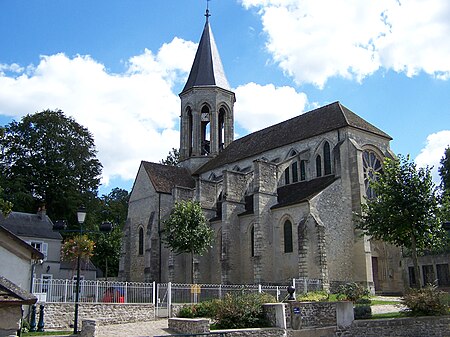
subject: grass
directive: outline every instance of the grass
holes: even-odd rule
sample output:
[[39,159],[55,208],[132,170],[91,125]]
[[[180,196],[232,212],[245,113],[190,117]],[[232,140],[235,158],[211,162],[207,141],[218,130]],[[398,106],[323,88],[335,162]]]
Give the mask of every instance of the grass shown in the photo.
[[72,334],[72,332],[70,331],[47,331],[43,332],[32,332],[22,333],[22,336],[26,337],[29,336],[57,336],[66,335],[68,336]]
[[380,319],[395,318],[399,318],[408,317],[405,313],[401,312],[388,312],[390,313],[372,314],[372,319]]
[[381,300],[375,299],[371,299],[371,305],[397,305],[402,303],[398,301],[396,301]]

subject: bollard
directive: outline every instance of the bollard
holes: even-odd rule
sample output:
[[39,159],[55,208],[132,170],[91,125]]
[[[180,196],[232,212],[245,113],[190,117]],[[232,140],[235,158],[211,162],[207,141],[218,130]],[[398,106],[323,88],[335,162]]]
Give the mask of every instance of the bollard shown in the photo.
[[31,311],[30,326],[30,332],[35,332],[36,330],[36,306],[34,303],[31,307]]
[[40,306],[39,319],[37,327],[38,328],[37,331],[40,332],[44,332],[44,306],[42,303]]

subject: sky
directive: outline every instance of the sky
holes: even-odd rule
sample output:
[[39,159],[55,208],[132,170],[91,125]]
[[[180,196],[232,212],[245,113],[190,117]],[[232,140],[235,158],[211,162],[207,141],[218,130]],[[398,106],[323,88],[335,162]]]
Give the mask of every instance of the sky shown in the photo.
[[[210,0],[208,4],[211,16],[209,20],[228,81],[236,94],[235,115],[236,138],[324,105],[337,101],[392,136],[391,148],[394,153],[411,156],[419,166],[433,166],[434,181],[439,184],[438,166],[446,147],[450,146],[450,0]],[[130,191],[141,160],[157,162],[166,157],[170,150],[179,146],[180,93],[186,81],[205,22],[207,0],[0,0],[0,125],[5,125],[26,115],[47,109],[60,109],[84,126],[93,134],[99,158],[103,166],[101,194],[106,194],[116,186]]]

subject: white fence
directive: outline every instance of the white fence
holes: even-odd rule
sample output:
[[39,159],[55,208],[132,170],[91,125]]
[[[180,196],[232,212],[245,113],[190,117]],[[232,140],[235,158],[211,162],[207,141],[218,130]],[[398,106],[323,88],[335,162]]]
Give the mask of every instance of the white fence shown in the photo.
[[[179,303],[196,303],[213,299],[221,299],[227,294],[237,294],[251,292],[267,293],[275,297],[277,301],[282,301],[287,295],[287,286],[255,285],[192,284],[162,283],[156,285],[155,283],[121,282],[81,280],[80,285],[79,302],[102,303],[152,303],[159,307],[168,307],[172,304]],[[76,293],[76,280],[40,279],[35,279],[33,285],[33,292],[41,301],[50,302],[74,302]],[[293,279],[292,284],[298,293],[323,289],[321,280],[305,279]]]
[[[103,281],[81,280],[79,291],[79,302],[101,303],[155,303],[155,283],[119,282]],[[46,279],[35,279],[33,283],[33,292],[40,300],[51,303],[60,302],[74,302],[76,293],[76,280]]]

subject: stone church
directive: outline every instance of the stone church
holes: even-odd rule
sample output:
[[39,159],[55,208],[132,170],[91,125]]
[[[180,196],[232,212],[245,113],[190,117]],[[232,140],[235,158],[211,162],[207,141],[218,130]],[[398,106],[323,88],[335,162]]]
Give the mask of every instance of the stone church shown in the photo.
[[[382,292],[399,292],[403,284],[399,250],[383,243],[371,241],[355,229],[354,213],[359,211],[364,198],[371,195],[369,178],[379,171],[384,157],[393,157],[390,147],[391,137],[350,110],[339,102],[332,103],[283,122],[234,140],[234,105],[236,98],[227,81],[210,26],[207,13],[204,28],[187,82],[179,96],[181,100],[180,141],[180,166],[169,166],[145,161],[141,162],[130,196],[127,223],[125,227],[119,276],[128,281],[189,282],[192,267],[197,283],[234,284],[286,284],[294,278],[304,277],[322,280],[325,288],[347,281],[361,282],[374,290]],[[175,202],[187,199],[199,201],[215,234],[214,246],[203,256],[196,257],[193,264],[188,254],[174,255],[161,241],[161,232]]]

